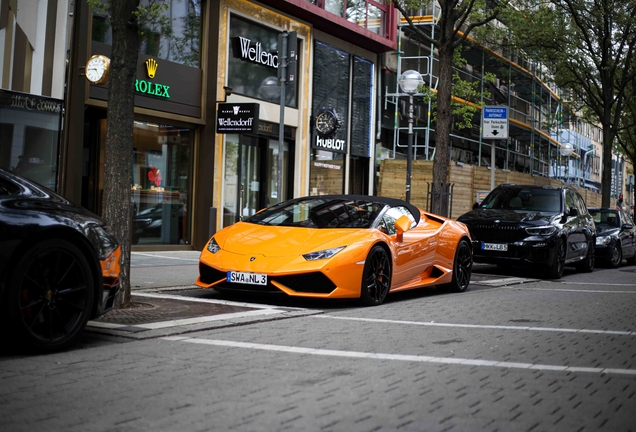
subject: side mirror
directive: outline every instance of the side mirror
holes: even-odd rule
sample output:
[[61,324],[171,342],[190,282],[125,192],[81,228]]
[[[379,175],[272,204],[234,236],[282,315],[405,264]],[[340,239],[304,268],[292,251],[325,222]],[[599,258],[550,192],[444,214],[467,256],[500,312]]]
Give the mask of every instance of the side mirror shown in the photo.
[[478,209],[480,206],[481,205],[477,202],[475,202],[472,207],[473,210]]
[[411,221],[408,216],[404,215],[403,214],[395,223],[396,232],[399,239],[400,238],[402,237],[404,232],[405,232],[410,228],[411,222]]
[[621,227],[625,230],[631,230],[633,228],[633,224],[627,223],[629,224],[625,224]]
[[578,210],[574,207],[573,207],[570,209],[569,216],[574,217],[578,216],[579,214]]

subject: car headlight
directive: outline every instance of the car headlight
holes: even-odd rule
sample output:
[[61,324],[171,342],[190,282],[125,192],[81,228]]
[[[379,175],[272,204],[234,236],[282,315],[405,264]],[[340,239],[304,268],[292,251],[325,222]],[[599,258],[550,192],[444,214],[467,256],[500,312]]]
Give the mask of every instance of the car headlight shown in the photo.
[[308,261],[310,261],[330,258],[332,257],[345,248],[347,246],[342,246],[334,248],[315,252],[304,254],[303,253],[303,257]]
[[601,236],[596,238],[596,244],[599,245],[606,245],[610,243],[611,241],[611,236]]
[[103,226],[97,225],[91,225],[87,231],[87,235],[92,244],[94,245],[99,259],[104,260],[118,248],[119,242],[111,227],[107,225]]
[[215,254],[221,250],[220,246],[218,244],[214,238],[212,238],[209,242],[207,246],[207,250],[214,254]]
[[556,227],[552,226],[540,226],[542,227],[538,227],[526,228],[526,232],[530,235],[535,236],[549,236],[553,234],[557,229]]

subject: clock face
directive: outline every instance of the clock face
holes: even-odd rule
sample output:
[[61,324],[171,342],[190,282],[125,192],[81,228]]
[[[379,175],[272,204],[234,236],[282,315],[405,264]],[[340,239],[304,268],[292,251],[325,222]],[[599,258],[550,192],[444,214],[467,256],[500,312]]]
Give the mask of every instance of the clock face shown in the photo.
[[315,119],[315,127],[317,131],[320,135],[328,135],[333,134],[338,127],[338,120],[334,112],[328,111],[322,111],[318,113]]
[[100,84],[106,80],[108,64],[108,62],[106,58],[102,56],[92,56],[87,63],[85,71],[86,71],[86,76],[89,81],[96,84]]

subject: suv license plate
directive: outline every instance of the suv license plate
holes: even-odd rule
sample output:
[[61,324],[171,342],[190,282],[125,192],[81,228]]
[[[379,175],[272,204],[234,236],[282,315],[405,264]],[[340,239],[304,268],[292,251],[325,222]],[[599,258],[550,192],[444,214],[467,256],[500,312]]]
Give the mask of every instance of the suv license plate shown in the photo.
[[503,251],[507,251],[508,249],[508,244],[486,243],[482,243],[482,250]]
[[227,282],[234,283],[239,283],[257,285],[267,285],[267,274],[262,274],[239,272],[227,271]]

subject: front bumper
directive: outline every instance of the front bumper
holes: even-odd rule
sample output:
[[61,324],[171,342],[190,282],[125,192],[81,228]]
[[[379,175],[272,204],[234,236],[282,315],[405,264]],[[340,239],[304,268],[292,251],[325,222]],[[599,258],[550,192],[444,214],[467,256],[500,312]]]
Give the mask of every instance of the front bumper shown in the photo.
[[608,244],[596,244],[595,251],[595,255],[597,259],[602,260],[611,260],[616,246],[615,242],[612,242]]
[[478,263],[499,264],[506,264],[522,266],[549,265],[554,260],[554,245],[557,243],[549,239],[542,239],[538,240],[526,240],[507,243],[507,251],[483,250],[483,242],[477,240],[473,241],[473,251],[474,261]]

